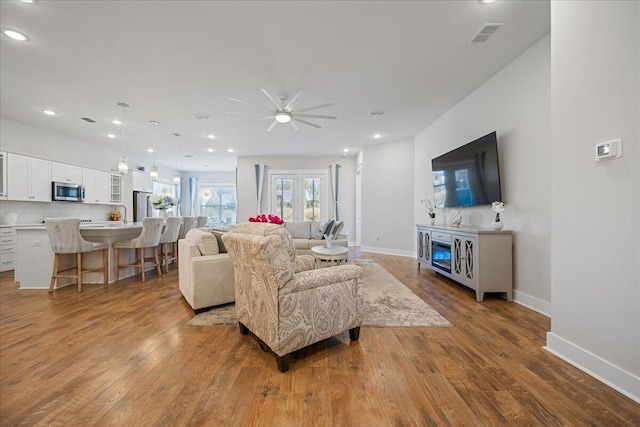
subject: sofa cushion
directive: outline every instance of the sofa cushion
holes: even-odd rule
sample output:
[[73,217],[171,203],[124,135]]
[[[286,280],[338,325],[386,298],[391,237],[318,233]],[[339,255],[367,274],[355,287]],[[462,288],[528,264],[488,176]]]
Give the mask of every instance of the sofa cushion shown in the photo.
[[333,227],[334,222],[333,220],[329,220],[327,223],[325,230],[324,229],[322,238],[324,239],[325,237],[323,236],[327,235],[330,235],[331,231]]
[[291,222],[285,223],[285,227],[290,234],[292,238],[308,239],[311,238],[311,226],[310,222],[306,221],[301,221],[299,222]]
[[212,233],[215,237],[217,241],[219,253],[227,253],[227,252],[226,248],[222,239],[222,236],[228,231],[212,230],[211,231],[211,235]]
[[313,233],[311,237],[313,239],[319,240],[323,238],[323,234],[325,233],[327,225],[330,222],[326,221],[321,223],[320,223],[317,229],[312,229],[312,233]]
[[186,233],[185,239],[191,243],[196,245],[203,256],[219,254],[219,250],[217,240],[215,236],[210,232],[197,229],[191,229]]
[[294,239],[296,238],[292,239],[292,240],[296,249],[307,249],[310,247],[309,244],[310,240],[308,239]]

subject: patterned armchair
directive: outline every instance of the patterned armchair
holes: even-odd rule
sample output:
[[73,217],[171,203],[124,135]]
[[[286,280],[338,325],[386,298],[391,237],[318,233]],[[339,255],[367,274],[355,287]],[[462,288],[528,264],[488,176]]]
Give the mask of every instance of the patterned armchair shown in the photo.
[[243,223],[222,238],[234,265],[236,307],[240,330],[243,335],[251,331],[261,343],[263,350],[271,349],[275,353],[279,370],[284,373],[289,367],[289,353],[348,330],[352,341],[358,340],[364,309],[360,266],[346,265],[314,270],[304,270],[311,267],[313,258],[309,256],[296,257],[295,248],[289,233],[282,225],[259,223]]

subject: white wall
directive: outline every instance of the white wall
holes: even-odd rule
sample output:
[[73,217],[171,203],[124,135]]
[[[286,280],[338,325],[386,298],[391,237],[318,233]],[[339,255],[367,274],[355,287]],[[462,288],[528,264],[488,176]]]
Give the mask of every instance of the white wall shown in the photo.
[[[552,248],[552,326],[547,338],[547,348],[640,402],[640,174],[640,2],[605,1],[555,1],[551,9],[552,39],[551,49],[552,125]],[[623,139],[623,158],[604,162],[594,162],[594,144],[619,137]]]
[[409,256],[415,256],[414,244],[415,238],[415,224],[412,211],[409,207],[413,205],[414,190],[413,186],[414,178],[414,139],[410,138],[394,142],[365,147],[362,151],[362,183],[361,192],[362,214],[362,234],[361,238],[362,250],[366,251],[388,253]]
[[355,178],[356,156],[342,157],[238,157],[237,164],[238,222],[242,222],[259,213],[271,213],[269,212],[257,212],[255,174],[255,164],[262,164],[268,166],[265,175],[265,182],[263,188],[263,210],[267,208],[268,198],[268,185],[267,178],[268,170],[324,170],[328,171],[329,165],[340,164],[339,208],[340,220],[345,221],[343,230],[349,233],[348,239],[352,245],[355,240]]
[[[550,218],[551,164],[550,147],[550,37],[547,35],[519,57],[438,119],[415,138],[415,193],[412,201],[415,211],[415,223],[427,223],[427,210],[419,201],[426,197],[433,197],[431,170],[431,159],[493,131],[497,131],[503,201],[507,203],[507,210],[500,216],[506,228],[514,230],[514,298],[519,302],[549,315],[551,298],[550,261],[551,233]],[[460,209],[463,218],[462,224],[488,227],[495,215],[489,206]],[[444,224],[452,209],[436,209],[436,224]]]

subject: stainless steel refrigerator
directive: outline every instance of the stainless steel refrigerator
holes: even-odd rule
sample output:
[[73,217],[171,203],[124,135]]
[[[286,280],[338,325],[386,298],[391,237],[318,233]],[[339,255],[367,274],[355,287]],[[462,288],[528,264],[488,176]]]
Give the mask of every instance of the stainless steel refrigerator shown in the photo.
[[143,217],[152,217],[152,207],[149,198],[152,193],[148,192],[137,191],[133,191],[133,222],[141,222]]

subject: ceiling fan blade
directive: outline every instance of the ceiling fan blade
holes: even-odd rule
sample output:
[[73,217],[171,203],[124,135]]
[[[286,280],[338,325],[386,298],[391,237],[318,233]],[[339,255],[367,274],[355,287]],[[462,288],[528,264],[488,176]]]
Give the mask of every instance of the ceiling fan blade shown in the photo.
[[295,124],[293,120],[289,121],[289,123],[294,130],[296,131],[300,130],[299,129],[296,124]]
[[284,110],[289,111],[291,111],[294,107],[296,103],[300,100],[304,92],[301,90],[288,102],[286,106],[284,106]]
[[327,104],[318,105],[304,108],[302,108],[297,110],[298,113],[309,111],[317,109],[330,107],[333,106],[333,103],[329,103]]
[[266,90],[262,88],[262,91],[276,107],[277,110],[281,110],[282,109],[282,105],[275,101],[271,96]]
[[294,120],[300,123],[307,124],[305,125],[311,126],[316,128],[321,129],[321,126],[314,124],[305,120],[302,120],[294,117],[294,118],[291,119]]
[[257,121],[269,119],[274,119],[274,118],[273,114],[270,114],[270,115],[258,118],[258,119],[255,120]]
[[230,100],[248,105],[262,110],[271,112],[272,111],[264,107],[249,103],[245,101],[239,100],[234,98],[230,98]]
[[278,123],[277,120],[274,119],[274,120],[270,126],[268,127],[267,132],[271,131],[277,124]]
[[312,118],[331,119],[337,119],[337,116],[320,115],[306,114],[297,114],[294,116],[299,117]]

